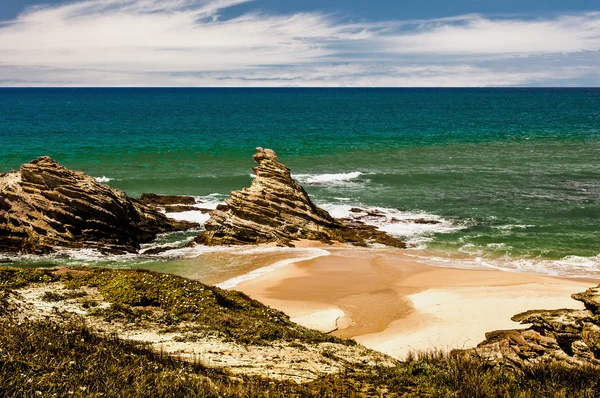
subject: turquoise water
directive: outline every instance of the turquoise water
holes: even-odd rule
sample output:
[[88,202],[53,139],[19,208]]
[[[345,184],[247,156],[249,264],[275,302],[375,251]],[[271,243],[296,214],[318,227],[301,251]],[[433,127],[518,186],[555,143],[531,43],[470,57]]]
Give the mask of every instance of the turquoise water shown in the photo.
[[417,256],[426,253],[442,262],[449,257],[461,257],[476,266],[495,266],[555,274],[600,275],[600,89],[0,89],[0,171],[12,170],[38,156],[48,154],[68,167],[84,171],[133,196],[146,192],[195,195],[216,203],[225,199],[228,192],[251,184],[252,155],[256,146],[272,147],[317,202],[337,215],[346,215],[351,206],[384,208],[390,218],[431,217],[442,223],[416,230],[408,223],[380,223],[380,227],[405,237],[412,245]]

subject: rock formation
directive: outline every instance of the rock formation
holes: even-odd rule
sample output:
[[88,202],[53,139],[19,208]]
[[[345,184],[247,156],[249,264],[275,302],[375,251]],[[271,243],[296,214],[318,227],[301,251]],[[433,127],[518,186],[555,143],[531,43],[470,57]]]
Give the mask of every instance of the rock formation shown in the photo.
[[191,211],[197,211],[203,213],[207,213],[213,210],[195,206],[202,203],[191,196],[160,195],[149,193],[144,193],[138,200],[140,203],[168,213],[175,213]]
[[158,233],[182,230],[197,226],[196,224],[169,219],[158,211],[127,197],[125,193],[102,184],[84,173],[70,170],[48,157],[41,157],[29,163],[22,165],[20,172],[5,173],[0,176],[0,252],[41,254],[51,252],[57,247],[74,248],[95,248],[103,252],[119,253],[126,252],[136,252],[142,243],[151,241]]
[[257,244],[274,242],[278,244],[291,246],[293,240],[304,239],[321,241],[326,243],[339,242],[364,246],[371,241],[397,247],[405,247],[404,243],[371,226],[360,223],[334,219],[331,215],[313,203],[306,192],[291,176],[290,169],[279,161],[273,150],[258,148],[253,158],[259,165],[253,169],[256,176],[249,188],[231,192],[231,196],[226,206],[220,206],[211,213],[211,217],[205,225],[206,230],[195,239],[196,243],[211,245]]
[[586,290],[586,292],[572,295],[573,299],[583,302],[586,310],[561,309],[557,310],[533,310],[513,316],[512,320],[524,324],[531,324],[530,328],[518,330],[495,331],[486,334],[486,339],[475,348],[470,350],[456,352],[478,357],[488,361],[492,364],[515,367],[522,367],[546,361],[558,361],[576,366],[590,365],[595,366],[600,366],[600,286]]

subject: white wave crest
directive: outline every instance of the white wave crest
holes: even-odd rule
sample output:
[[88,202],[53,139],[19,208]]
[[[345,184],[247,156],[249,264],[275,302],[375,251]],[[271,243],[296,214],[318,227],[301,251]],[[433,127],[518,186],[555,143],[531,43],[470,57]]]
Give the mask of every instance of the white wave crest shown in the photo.
[[[166,216],[177,220],[184,221],[195,222],[203,225],[210,217],[210,213],[201,211],[189,210],[191,211],[165,213]],[[192,206],[201,209],[207,209],[214,210],[218,205],[226,203],[220,198],[227,196],[219,193],[213,193],[205,196],[196,196],[194,197],[199,203]]]
[[600,254],[591,257],[575,256],[567,256],[561,259],[517,258],[506,256],[498,258],[488,258],[481,256],[471,256],[463,258],[457,258],[453,256],[447,257],[413,254],[407,253],[407,255],[416,257],[424,263],[435,266],[454,268],[473,269],[493,269],[512,272],[540,274],[559,277],[590,278],[600,279]]
[[506,225],[492,226],[493,229],[496,229],[506,231],[511,231],[517,229],[525,229],[535,227],[535,225],[527,224],[508,224]]
[[105,177],[107,176],[103,176],[101,177],[95,177],[96,181],[100,182],[101,183],[105,183],[109,182],[113,180],[113,178]]
[[210,217],[210,213],[205,213],[198,211],[191,210],[191,211],[178,212],[170,213],[165,213],[166,216],[173,219],[181,221],[185,221],[198,223],[203,225]]
[[301,184],[312,185],[326,185],[341,186],[346,185],[356,179],[363,175],[364,173],[357,171],[345,173],[321,174],[295,174],[291,176]]

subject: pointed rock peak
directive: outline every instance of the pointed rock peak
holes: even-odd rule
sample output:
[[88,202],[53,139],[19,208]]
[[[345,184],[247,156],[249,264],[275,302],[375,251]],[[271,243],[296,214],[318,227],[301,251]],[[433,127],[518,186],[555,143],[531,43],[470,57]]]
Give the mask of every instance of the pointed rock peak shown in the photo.
[[210,245],[255,244],[274,242],[281,245],[292,245],[291,241],[301,239],[315,240],[328,243],[337,242],[346,242],[362,246],[371,241],[404,248],[404,243],[373,227],[362,225],[346,225],[343,221],[334,219],[329,213],[314,204],[304,189],[291,176],[290,169],[281,163],[273,150],[259,147],[253,158],[259,165],[253,169],[257,177],[253,181],[250,188],[245,188],[239,191],[232,191],[226,207],[219,208],[211,213],[211,217],[205,224],[206,230],[194,240],[198,243]]
[[[259,147],[256,154],[252,158],[259,166],[252,168],[257,177],[258,181],[254,180],[257,185],[263,178],[267,180],[276,181],[284,185],[299,190],[303,190],[292,178],[290,169],[279,161],[278,157],[273,150]],[[308,196],[305,193],[305,195],[308,200]]]
[[[41,156],[36,159],[32,160],[29,164],[42,165],[46,164],[55,166],[59,166],[65,168],[62,165],[48,156]],[[24,164],[23,166],[27,165],[28,164]]]
[[263,160],[268,160],[280,163],[275,153],[272,149],[264,149],[261,147],[257,147],[256,149],[257,153],[253,156],[253,159],[260,165]]

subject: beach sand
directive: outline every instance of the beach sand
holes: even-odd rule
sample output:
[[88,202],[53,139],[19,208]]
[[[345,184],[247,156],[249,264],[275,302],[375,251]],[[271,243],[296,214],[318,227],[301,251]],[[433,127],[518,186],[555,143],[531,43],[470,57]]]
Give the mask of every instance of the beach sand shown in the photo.
[[361,249],[323,246],[331,254],[305,261],[295,262],[261,275],[254,279],[242,282],[233,287],[270,306],[283,311],[299,324],[331,333],[337,336],[354,339],[361,344],[403,360],[410,351],[438,349],[443,350],[472,347],[483,340],[485,333],[494,330],[526,327],[510,320],[511,316],[532,309],[583,308],[582,303],[572,300],[570,295],[596,285],[599,281],[588,279],[572,279],[499,271],[433,267],[417,261],[400,250],[380,249]]

